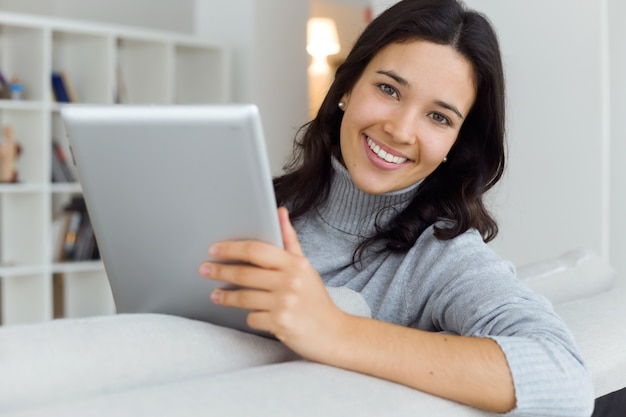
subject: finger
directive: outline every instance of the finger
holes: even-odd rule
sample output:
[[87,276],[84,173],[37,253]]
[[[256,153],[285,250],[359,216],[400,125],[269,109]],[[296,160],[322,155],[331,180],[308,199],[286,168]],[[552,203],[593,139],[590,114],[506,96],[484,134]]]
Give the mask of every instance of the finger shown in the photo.
[[219,305],[257,311],[266,311],[271,309],[273,297],[271,293],[265,291],[245,289],[230,290],[216,289],[211,294],[211,301]]
[[231,261],[255,265],[262,268],[269,269],[278,269],[283,265],[285,261],[284,257],[285,253],[282,249],[270,244],[258,241],[247,240],[249,241],[233,241],[219,242],[212,245],[209,249],[209,255],[213,258],[218,260]]
[[284,248],[289,252],[293,254],[299,255],[303,255],[301,247],[298,240],[297,234],[290,221],[288,210],[284,207],[280,207],[278,211],[279,220]]
[[269,290],[274,288],[278,279],[274,273],[254,266],[234,264],[226,264],[209,262],[205,262],[200,267],[199,271],[201,276],[212,279],[236,285],[238,286],[263,290]]
[[271,314],[267,311],[253,311],[248,314],[247,319],[247,325],[252,328],[258,330],[264,331],[273,334],[279,339],[279,334],[277,336],[274,328],[272,324]]

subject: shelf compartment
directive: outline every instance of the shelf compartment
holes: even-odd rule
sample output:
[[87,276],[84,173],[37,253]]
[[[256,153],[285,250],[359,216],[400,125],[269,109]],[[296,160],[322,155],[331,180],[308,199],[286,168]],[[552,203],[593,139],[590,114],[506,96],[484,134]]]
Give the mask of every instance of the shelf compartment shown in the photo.
[[227,61],[224,50],[202,46],[178,44],[175,48],[175,102],[182,104],[194,104],[212,102],[218,103],[227,101],[229,88]]
[[[56,30],[52,35],[52,71],[64,74],[69,86],[69,90],[73,91],[77,102],[103,104],[113,103],[113,77],[109,75],[112,64],[112,55],[111,38],[107,36]],[[48,79],[50,83],[51,74],[48,74]]]
[[[42,184],[48,181],[49,177],[48,172],[49,163],[42,163],[43,149],[45,141],[44,112],[36,110],[10,109],[0,109],[0,131],[7,125],[12,126],[16,142],[21,146],[21,153],[17,158],[18,183],[33,184]],[[1,136],[4,138],[4,131]]]
[[4,267],[41,265],[45,264],[45,239],[44,235],[45,227],[45,212],[44,195],[36,193],[2,193],[0,197],[0,265]]
[[107,277],[102,267],[95,269],[91,269],[67,268],[67,265],[54,267],[65,271],[54,274],[56,298],[57,305],[53,308],[58,314],[62,312],[63,317],[74,318],[115,314],[115,308],[111,291]]
[[116,76],[118,102],[125,104],[166,104],[172,102],[171,61],[171,45],[167,43],[146,40],[127,38],[118,38],[117,43],[117,63]]
[[2,288],[0,301],[1,303],[2,323],[5,325],[29,323],[33,323],[48,320],[52,318],[51,283],[50,278],[47,274],[34,274],[30,275],[16,275],[0,276],[0,284]]
[[18,77],[24,89],[21,96],[23,100],[43,101],[48,90],[42,75],[42,68],[47,68],[44,61],[46,55],[44,52],[45,34],[43,29],[6,24],[0,24],[0,68],[8,82],[14,77]]

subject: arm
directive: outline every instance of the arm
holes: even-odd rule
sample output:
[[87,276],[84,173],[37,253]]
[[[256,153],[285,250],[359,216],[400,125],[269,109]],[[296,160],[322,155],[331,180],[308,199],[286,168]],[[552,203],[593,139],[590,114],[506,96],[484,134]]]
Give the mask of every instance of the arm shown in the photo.
[[201,271],[203,276],[243,286],[247,289],[232,291],[217,290],[212,297],[214,303],[254,310],[247,319],[251,327],[270,332],[299,354],[308,359],[383,378],[459,402],[493,411],[505,412],[515,407],[515,395],[510,371],[503,353],[494,341],[487,339],[445,335],[421,331],[374,320],[347,315],[337,308],[330,299],[319,276],[302,254],[295,232],[289,222],[286,210],[280,209],[279,214],[285,247],[285,251],[257,242],[227,242],[212,246],[210,251],[212,256],[219,259],[243,261],[251,265],[202,264]]
[[339,341],[334,349],[330,349],[319,361],[347,369],[386,379],[438,396],[468,405],[494,412],[506,412],[515,408],[515,395],[511,374],[504,355],[497,344],[492,339],[459,336],[418,330],[374,320],[345,315],[342,324],[336,327],[336,335],[331,340]]

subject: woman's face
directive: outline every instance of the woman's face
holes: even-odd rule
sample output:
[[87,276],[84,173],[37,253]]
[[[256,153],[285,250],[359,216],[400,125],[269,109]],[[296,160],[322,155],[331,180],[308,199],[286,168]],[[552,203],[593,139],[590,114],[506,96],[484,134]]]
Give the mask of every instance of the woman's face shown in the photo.
[[340,145],[343,162],[357,187],[368,194],[380,194],[405,188],[424,178],[431,173],[441,164],[456,140],[461,127],[474,101],[476,95],[471,64],[451,47],[420,40],[399,44],[395,42],[382,49],[370,62],[350,93],[343,96],[344,114],[340,130]]

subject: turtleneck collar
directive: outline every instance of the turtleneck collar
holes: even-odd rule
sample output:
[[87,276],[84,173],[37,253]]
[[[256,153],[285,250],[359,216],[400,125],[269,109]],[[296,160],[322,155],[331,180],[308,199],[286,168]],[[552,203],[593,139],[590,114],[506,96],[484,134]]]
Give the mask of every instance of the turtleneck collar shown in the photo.
[[333,227],[346,233],[362,237],[369,236],[375,232],[376,225],[385,226],[398,213],[405,209],[416,194],[421,181],[401,190],[382,194],[367,194],[357,188],[353,182],[348,171],[334,156],[332,160],[333,173],[328,200],[317,209],[323,220]]

